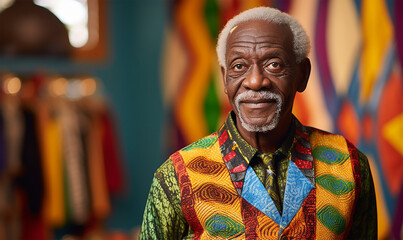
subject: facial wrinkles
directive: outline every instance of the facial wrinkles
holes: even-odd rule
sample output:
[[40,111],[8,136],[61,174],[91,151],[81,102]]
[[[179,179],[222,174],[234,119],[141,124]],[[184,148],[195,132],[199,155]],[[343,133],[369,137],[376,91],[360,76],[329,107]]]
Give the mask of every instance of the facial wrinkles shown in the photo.
[[[227,43],[232,41],[234,42],[239,42],[245,41],[248,42],[255,43],[274,42],[272,43],[286,41],[287,37],[286,39],[282,34],[278,34],[275,32],[269,32],[259,29],[249,28],[246,28],[242,29],[238,29],[238,31],[235,31],[231,33],[227,41]],[[235,38],[237,39],[234,41],[234,37]]]
[[282,63],[287,65],[289,57],[286,51],[281,44],[269,43],[268,42],[254,43],[243,41],[241,42],[237,42],[231,45],[229,51],[227,66],[229,66],[237,59],[254,60],[258,62],[265,61],[271,58],[278,58],[282,59]]
[[281,48],[284,52],[285,51],[283,45],[284,44],[278,43],[264,39],[256,41],[249,40],[251,41],[243,40],[238,41],[231,43],[231,44],[228,49],[230,53],[229,56],[231,56],[234,52],[243,51],[239,49],[244,49],[244,51],[250,51],[255,52],[268,50],[273,49],[277,49],[278,52]]
[[[282,99],[280,95],[269,91],[263,91],[255,92],[257,91],[248,90],[248,91],[241,93],[236,97],[235,101],[235,105],[242,125],[247,131],[254,132],[266,132],[274,129],[277,125],[279,121],[282,104]],[[272,100],[276,101],[277,106],[275,114],[271,121],[268,124],[260,126],[249,124],[244,120],[242,111],[240,109],[240,102],[248,100],[255,100],[257,99],[268,100]]]

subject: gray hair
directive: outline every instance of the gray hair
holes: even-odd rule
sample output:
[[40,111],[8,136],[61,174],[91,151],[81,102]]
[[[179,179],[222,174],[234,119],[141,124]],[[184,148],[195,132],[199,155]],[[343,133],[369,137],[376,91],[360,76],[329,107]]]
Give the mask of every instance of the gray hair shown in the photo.
[[259,7],[250,9],[243,12],[234,17],[230,20],[227,23],[220,33],[218,39],[216,50],[218,58],[219,64],[226,70],[225,58],[227,38],[231,30],[234,27],[243,22],[246,22],[250,20],[262,20],[278,24],[283,24],[288,25],[293,35],[293,49],[295,53],[297,62],[301,62],[305,58],[308,56],[310,49],[310,42],[308,36],[303,28],[296,19],[292,17],[286,13],[280,11],[280,10],[268,7]]

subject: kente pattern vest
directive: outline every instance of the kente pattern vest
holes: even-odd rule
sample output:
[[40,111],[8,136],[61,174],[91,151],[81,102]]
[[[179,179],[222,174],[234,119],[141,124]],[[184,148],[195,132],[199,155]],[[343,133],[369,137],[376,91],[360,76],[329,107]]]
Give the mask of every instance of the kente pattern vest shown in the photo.
[[346,239],[351,225],[355,206],[360,190],[359,162],[356,148],[343,137],[303,126],[298,122],[288,169],[286,186],[284,195],[283,214],[280,215],[265,188],[241,153],[240,149],[230,136],[224,125],[219,131],[194,143],[175,153],[171,156],[175,169],[181,193],[181,205],[184,216],[193,232],[193,239]]

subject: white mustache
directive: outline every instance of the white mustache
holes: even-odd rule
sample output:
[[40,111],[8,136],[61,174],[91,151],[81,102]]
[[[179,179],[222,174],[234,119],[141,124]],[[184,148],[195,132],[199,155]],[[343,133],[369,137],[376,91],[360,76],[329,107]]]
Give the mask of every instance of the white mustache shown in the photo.
[[246,92],[244,92],[242,93],[237,96],[235,100],[235,104],[239,109],[239,105],[240,101],[247,100],[265,99],[266,100],[274,100],[279,104],[281,104],[282,100],[280,95],[269,91],[260,91],[258,92],[250,90]]

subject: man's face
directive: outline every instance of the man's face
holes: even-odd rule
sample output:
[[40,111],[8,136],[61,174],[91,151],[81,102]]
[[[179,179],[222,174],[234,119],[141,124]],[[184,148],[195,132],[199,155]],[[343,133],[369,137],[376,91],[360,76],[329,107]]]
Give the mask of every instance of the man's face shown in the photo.
[[[272,130],[282,123],[284,119],[291,118],[291,113],[293,102],[298,86],[297,67],[296,58],[293,49],[293,37],[291,31],[287,26],[270,23],[260,20],[252,20],[240,24],[232,29],[227,41],[226,50],[226,70],[223,74],[225,90],[228,96],[231,105],[238,118],[237,125],[250,132],[266,132]],[[241,122],[241,126],[238,123]]]

